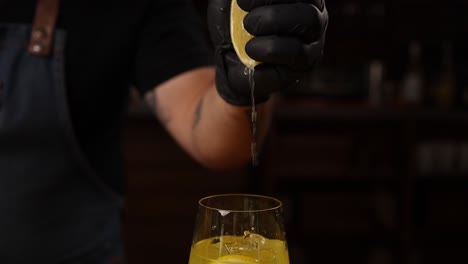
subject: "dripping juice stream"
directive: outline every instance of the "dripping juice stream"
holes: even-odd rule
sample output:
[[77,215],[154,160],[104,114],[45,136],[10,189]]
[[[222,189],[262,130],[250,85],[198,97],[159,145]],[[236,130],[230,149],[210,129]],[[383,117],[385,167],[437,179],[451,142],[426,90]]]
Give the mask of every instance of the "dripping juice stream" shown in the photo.
[[250,119],[251,123],[251,131],[252,129],[251,138],[251,152],[252,164],[254,167],[258,165],[257,139],[257,113],[256,109],[254,91],[255,91],[254,70],[247,67],[245,67],[244,74],[249,76],[248,77],[251,95],[251,115]]

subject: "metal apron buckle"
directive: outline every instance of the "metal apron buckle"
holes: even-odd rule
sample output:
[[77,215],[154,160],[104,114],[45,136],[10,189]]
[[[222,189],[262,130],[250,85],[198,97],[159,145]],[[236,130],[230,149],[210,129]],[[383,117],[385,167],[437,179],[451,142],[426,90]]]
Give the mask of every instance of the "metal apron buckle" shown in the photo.
[[59,8],[59,0],[38,0],[37,3],[33,25],[28,48],[28,52],[33,55],[38,56],[49,56],[50,52],[52,48],[53,41],[56,22],[58,16]]

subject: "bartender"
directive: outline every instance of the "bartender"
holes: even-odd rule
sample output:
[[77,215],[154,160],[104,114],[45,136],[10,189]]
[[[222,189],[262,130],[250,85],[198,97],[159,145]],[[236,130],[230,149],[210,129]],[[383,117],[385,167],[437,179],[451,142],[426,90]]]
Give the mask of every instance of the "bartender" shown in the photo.
[[[209,29],[213,46],[205,43],[203,25],[189,0],[160,1],[156,0],[67,0],[0,0],[0,264],[46,263],[51,264],[85,263],[96,264],[121,263],[123,254],[120,230],[121,199],[124,194],[120,139],[130,86],[136,87],[167,130],[187,153],[206,167],[216,169],[234,168],[246,165],[250,159],[250,116],[246,114],[250,107],[251,97],[248,77],[232,46],[229,29],[230,0],[210,0],[208,7]],[[291,86],[314,68],[322,53],[328,17],[323,0],[238,0],[239,7],[250,12],[244,21],[246,29],[256,37],[247,44],[247,52],[253,59],[264,62],[255,68],[255,101],[259,117],[257,126],[260,139],[267,133],[271,94]]]

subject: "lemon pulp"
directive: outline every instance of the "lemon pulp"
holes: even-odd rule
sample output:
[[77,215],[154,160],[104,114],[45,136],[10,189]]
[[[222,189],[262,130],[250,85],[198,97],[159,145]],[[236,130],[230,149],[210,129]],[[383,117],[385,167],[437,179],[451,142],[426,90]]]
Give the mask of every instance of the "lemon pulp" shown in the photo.
[[231,5],[230,28],[231,35],[231,39],[234,49],[240,60],[244,65],[250,69],[255,69],[253,68],[261,62],[259,62],[254,60],[248,56],[245,50],[245,46],[248,41],[254,37],[245,30],[243,20],[247,13],[247,12],[241,9],[238,5],[236,0],[232,0]]
[[253,258],[248,256],[240,255],[226,255],[218,258],[215,263],[220,263],[220,264],[225,263],[229,263],[248,264],[253,264],[257,263],[256,259]]
[[[289,264],[288,252],[286,242],[282,240],[274,239],[269,239],[257,234],[250,234],[246,245],[246,238],[243,236],[235,236],[227,235],[219,237],[212,237],[196,242],[191,248],[189,260],[189,264]],[[253,248],[248,247],[256,244],[257,246]]]

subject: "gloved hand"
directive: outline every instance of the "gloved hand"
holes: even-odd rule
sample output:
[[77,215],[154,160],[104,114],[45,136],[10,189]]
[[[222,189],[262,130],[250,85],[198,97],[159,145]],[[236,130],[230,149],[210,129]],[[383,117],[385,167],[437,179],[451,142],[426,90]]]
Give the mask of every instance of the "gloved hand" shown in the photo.
[[[255,36],[246,45],[246,52],[252,59],[263,62],[255,67],[254,79],[255,85],[255,103],[266,102],[272,93],[278,92],[294,85],[297,81],[312,71],[323,52],[326,30],[328,23],[328,13],[325,6],[324,0],[237,0],[240,7],[248,12],[244,20],[244,27],[251,34]],[[232,44],[230,34],[230,14],[231,0],[210,0],[207,14],[209,31],[215,50],[215,57],[217,70],[216,77],[216,83],[219,94],[230,104],[239,105],[251,105],[251,92],[249,82],[249,76],[245,74],[245,67],[237,57]]]

